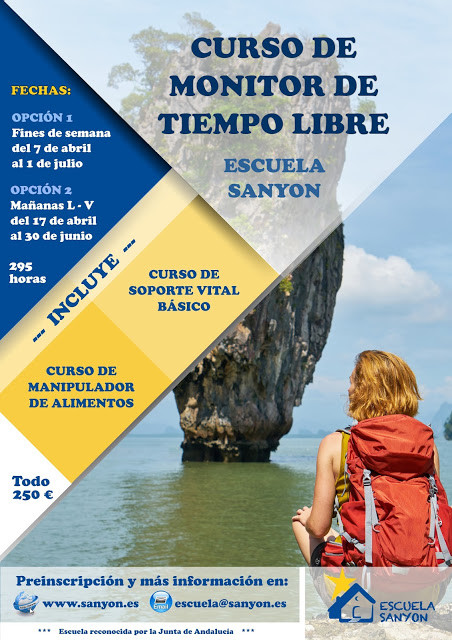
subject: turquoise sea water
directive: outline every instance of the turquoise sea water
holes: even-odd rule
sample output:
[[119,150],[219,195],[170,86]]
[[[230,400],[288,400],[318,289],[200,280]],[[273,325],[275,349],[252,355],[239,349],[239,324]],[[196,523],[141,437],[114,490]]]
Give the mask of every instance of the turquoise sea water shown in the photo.
[[[176,438],[161,438],[131,433],[43,519],[1,564],[12,566],[297,566],[304,564],[292,534],[291,517],[298,507],[311,504],[314,483],[316,454],[320,440],[316,438],[284,438],[269,464],[181,463],[180,441]],[[452,443],[441,439],[437,442],[441,463],[441,479],[452,500]]]

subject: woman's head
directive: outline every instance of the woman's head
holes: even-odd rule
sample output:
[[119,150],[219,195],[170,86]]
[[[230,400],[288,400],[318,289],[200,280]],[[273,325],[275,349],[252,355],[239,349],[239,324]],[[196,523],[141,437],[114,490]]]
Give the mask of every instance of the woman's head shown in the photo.
[[354,370],[350,378],[349,401],[348,415],[358,421],[385,415],[403,414],[413,417],[418,413],[418,403],[421,399],[414,374],[408,365],[396,355],[386,352],[374,350],[368,350],[360,353],[356,358]]

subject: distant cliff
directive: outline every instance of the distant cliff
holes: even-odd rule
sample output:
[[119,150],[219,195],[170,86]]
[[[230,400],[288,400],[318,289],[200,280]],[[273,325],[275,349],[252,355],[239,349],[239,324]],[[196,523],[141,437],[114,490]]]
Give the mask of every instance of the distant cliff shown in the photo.
[[343,229],[339,226],[316,251],[253,310],[228,338],[224,339],[174,390],[184,436],[183,447],[183,460],[204,461],[268,461],[271,452],[277,448],[280,438],[291,429],[293,407],[300,404],[306,386],[312,379],[315,366],[321,355],[330,329],[337,292],[341,283],[343,254]]
[[446,440],[452,440],[452,412],[444,424],[444,436]]

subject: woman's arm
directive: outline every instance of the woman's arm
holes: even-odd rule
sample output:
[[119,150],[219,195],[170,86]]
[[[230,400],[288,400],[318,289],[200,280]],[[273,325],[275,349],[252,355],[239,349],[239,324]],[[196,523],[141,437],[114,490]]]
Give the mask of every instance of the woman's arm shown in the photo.
[[439,456],[437,449],[436,444],[434,444],[434,463],[435,471],[439,478],[440,475],[440,471]]
[[333,510],[335,495],[335,468],[340,460],[342,433],[335,432],[325,437],[321,442],[318,453],[317,460],[316,476],[312,509],[306,521],[306,529],[311,536],[318,537],[322,537],[327,534],[331,527]]

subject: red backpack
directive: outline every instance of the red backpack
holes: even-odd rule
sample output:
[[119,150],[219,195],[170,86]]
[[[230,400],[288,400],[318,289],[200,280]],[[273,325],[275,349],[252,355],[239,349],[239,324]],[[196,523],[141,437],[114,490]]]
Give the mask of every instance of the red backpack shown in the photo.
[[433,433],[431,428],[413,418],[403,415],[391,415],[361,421],[352,427],[346,457],[346,475],[350,496],[340,511],[341,534],[345,565],[395,566],[402,567],[452,565],[452,510],[448,505],[446,493],[434,470],[433,447]]

